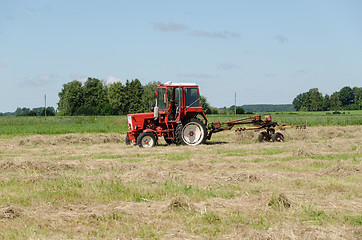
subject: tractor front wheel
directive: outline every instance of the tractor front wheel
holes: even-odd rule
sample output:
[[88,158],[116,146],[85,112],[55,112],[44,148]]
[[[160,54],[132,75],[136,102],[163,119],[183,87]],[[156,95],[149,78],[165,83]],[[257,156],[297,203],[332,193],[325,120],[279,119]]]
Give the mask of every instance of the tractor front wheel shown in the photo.
[[189,145],[198,145],[205,142],[206,140],[207,135],[207,131],[204,123],[200,120],[196,118],[192,118],[185,120],[183,123],[178,125],[176,129],[176,143],[180,144]]
[[149,132],[145,132],[140,135],[139,135],[137,139],[137,143],[139,146],[140,147],[147,147],[147,148],[155,146],[156,142],[156,138],[154,134]]
[[129,139],[127,134],[125,138],[125,143],[126,145],[130,145],[131,141]]

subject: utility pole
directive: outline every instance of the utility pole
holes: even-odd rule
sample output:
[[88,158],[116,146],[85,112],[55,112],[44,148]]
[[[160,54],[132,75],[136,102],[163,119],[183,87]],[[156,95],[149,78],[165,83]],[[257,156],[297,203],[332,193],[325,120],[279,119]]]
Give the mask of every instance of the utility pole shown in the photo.
[[236,114],[236,91],[235,93],[235,100],[234,111],[235,116]]
[[44,112],[46,117],[46,93],[44,98],[45,100],[45,105]]

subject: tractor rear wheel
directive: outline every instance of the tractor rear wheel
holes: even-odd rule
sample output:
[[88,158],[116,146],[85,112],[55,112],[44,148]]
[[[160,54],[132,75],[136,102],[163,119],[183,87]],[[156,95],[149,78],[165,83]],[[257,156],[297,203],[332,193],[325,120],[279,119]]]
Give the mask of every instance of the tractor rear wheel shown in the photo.
[[273,134],[272,139],[273,142],[284,142],[284,137],[282,133],[278,132],[277,132]]
[[264,131],[260,132],[260,133],[258,137],[258,141],[261,142],[269,142],[270,140],[269,133],[268,135],[267,131]]
[[137,139],[137,143],[139,146],[140,147],[147,147],[147,148],[155,146],[156,142],[156,138],[154,134],[149,132],[145,132],[140,135],[139,135]]
[[196,118],[189,118],[177,126],[175,134],[176,134],[176,139],[175,139],[177,144],[190,145],[198,145],[203,143],[206,141],[207,133],[206,127],[204,123],[200,120]]

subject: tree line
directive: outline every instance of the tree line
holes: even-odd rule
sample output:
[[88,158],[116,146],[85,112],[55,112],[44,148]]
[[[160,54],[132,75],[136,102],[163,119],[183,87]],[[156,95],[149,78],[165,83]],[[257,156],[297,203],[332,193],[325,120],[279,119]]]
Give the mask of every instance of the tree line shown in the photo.
[[291,112],[295,111],[295,110],[292,104],[252,104],[248,105],[242,105],[241,107],[247,112]]
[[313,111],[346,110],[362,110],[362,87],[356,87],[352,88],[348,86],[345,86],[339,91],[334,92],[330,97],[327,93],[323,96],[318,90],[318,88],[313,88],[306,92],[300,94],[295,97],[292,103],[296,111]]
[[55,107],[47,107],[45,110],[45,107],[41,107],[33,108],[32,109],[24,107],[22,108],[18,107],[15,112],[12,112],[0,113],[0,116],[55,116],[56,114],[56,110],[53,108]]
[[143,86],[139,80],[135,79],[131,81],[127,80],[125,84],[118,82],[106,85],[105,82],[95,78],[88,78],[83,84],[79,81],[75,80],[64,85],[58,95],[59,97],[58,108],[59,112],[58,115],[66,115],[70,116],[77,115],[123,115],[129,113],[138,113],[151,110],[149,109],[155,105],[155,91],[160,82],[151,82]]

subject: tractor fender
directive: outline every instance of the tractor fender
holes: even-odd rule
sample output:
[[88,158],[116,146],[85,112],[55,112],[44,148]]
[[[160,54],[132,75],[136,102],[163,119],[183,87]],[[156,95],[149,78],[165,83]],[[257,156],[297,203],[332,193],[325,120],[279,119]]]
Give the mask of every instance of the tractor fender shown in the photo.
[[148,129],[143,130],[143,133],[152,133],[155,137],[157,142],[158,139],[158,136],[156,131],[152,129],[146,128]]
[[143,130],[143,132],[148,132],[155,133],[155,131],[151,129],[148,128],[148,129]]

